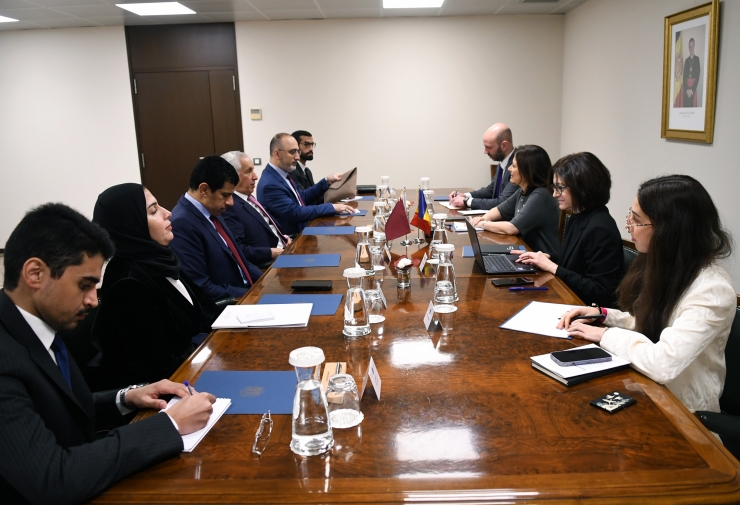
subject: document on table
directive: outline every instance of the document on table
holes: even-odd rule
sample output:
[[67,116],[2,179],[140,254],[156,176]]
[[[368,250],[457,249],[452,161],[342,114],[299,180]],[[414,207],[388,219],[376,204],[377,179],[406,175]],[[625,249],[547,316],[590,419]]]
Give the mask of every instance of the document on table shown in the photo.
[[340,200],[342,202],[346,203],[363,200],[363,196],[358,196],[360,195],[353,197]]
[[438,204],[447,208],[451,210],[456,210],[464,208],[465,207],[456,207],[450,203],[448,202],[437,202]]
[[578,306],[572,305],[548,303],[532,301],[515,315],[501,325],[500,328],[542,335],[559,338],[570,338],[566,330],[558,330],[556,327],[560,317],[568,311]]
[[[221,417],[231,404],[231,399],[227,398],[217,398],[216,402],[213,405],[213,410],[205,427],[195,432],[186,435],[182,435],[183,445],[183,452],[192,452],[194,449]],[[167,407],[163,410],[165,411],[182,399],[179,397],[174,397],[168,402]]]
[[[467,232],[467,226],[465,222],[452,222],[452,227],[455,232]],[[481,226],[477,226],[473,228],[477,231],[484,231],[484,228]],[[472,252],[471,255],[472,257]]]
[[487,213],[489,211],[485,210],[459,210],[458,212],[463,215],[467,216],[472,215],[482,215]]
[[289,304],[253,305],[228,305],[212,325],[213,329],[285,327],[307,327],[313,304],[311,303],[293,303]]

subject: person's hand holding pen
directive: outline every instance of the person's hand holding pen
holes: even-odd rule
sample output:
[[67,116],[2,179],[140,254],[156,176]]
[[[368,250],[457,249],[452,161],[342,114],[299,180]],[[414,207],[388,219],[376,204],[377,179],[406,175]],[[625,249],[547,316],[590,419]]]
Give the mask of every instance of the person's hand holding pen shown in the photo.
[[600,342],[606,328],[593,326],[593,324],[603,322],[603,316],[598,308],[594,307],[576,307],[565,313],[559,321],[556,327],[559,329],[565,329],[570,336],[581,338],[596,343]]
[[457,208],[466,208],[465,199],[465,194],[459,194],[457,189],[449,194],[449,200],[450,204]]

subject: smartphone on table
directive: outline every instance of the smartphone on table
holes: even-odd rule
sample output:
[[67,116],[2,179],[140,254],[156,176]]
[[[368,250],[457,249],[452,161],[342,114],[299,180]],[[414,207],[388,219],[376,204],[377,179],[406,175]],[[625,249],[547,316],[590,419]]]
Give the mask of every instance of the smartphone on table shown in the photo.
[[515,278],[510,278],[492,279],[492,284],[498,287],[504,287],[534,284],[534,280],[530,277],[513,277]]
[[553,361],[560,366],[572,366],[612,361],[612,355],[600,348],[588,348],[584,349],[579,349],[553,352],[549,355]]

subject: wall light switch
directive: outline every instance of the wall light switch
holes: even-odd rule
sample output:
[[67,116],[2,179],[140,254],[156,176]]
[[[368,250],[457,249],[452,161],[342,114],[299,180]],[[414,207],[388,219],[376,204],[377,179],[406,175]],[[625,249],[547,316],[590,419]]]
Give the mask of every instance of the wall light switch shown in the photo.
[[261,165],[261,158],[253,158],[253,162],[255,166],[257,166]]
[[262,120],[262,110],[259,108],[251,108],[250,111],[250,119],[253,120]]

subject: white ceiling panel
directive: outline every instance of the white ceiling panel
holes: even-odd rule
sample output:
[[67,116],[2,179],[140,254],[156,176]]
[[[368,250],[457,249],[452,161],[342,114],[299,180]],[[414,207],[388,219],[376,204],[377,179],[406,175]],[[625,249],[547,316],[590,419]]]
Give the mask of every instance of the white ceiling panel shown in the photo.
[[342,10],[365,9],[374,9],[378,11],[382,9],[382,0],[316,0],[316,1],[322,10]]
[[214,12],[225,13],[230,12],[234,13],[246,11],[257,12],[255,8],[245,1],[233,0],[210,0],[206,1],[200,0],[193,1],[183,0],[179,0],[180,3],[200,14],[205,14]]
[[16,22],[12,23],[0,23],[0,31],[7,31],[20,30],[33,29],[44,28],[37,24],[33,24],[28,22]]
[[137,15],[129,12],[117,7],[109,5],[97,4],[98,5],[86,6],[58,7],[53,10],[81,18],[122,16],[129,17],[140,17]]
[[33,9],[10,9],[6,10],[4,9],[0,10],[0,15],[23,21],[28,21],[32,22],[36,20],[53,19],[61,19],[71,17],[68,15],[51,9],[35,8]]
[[317,6],[314,0],[248,0],[250,4],[258,10],[266,12],[269,11],[302,11],[317,10]]
[[442,10],[439,8],[420,8],[418,9],[382,9],[382,17],[417,17],[421,16],[428,17],[437,17]]
[[264,21],[268,18],[256,11],[240,11],[235,13],[229,12],[212,12],[204,13],[203,16],[214,22],[224,22],[247,21]]
[[[26,0],[27,3],[33,3],[35,7],[49,7],[53,8],[60,7],[81,6],[88,5],[98,5],[105,4],[105,2],[101,0]],[[7,0],[0,0],[0,4],[4,4]]]
[[111,17],[89,18],[89,20],[100,24],[106,26],[136,25],[151,25],[155,24],[150,18],[139,16],[128,17],[124,20],[122,16],[115,16]]
[[380,17],[381,8],[372,8],[370,9],[324,9],[324,13],[327,18],[338,19],[367,18],[375,18]]
[[77,18],[67,18],[63,19],[54,19],[39,21],[36,22],[41,25],[42,25],[46,28],[59,28],[82,27],[88,27],[101,26],[102,23],[95,22],[91,20],[85,20]]

